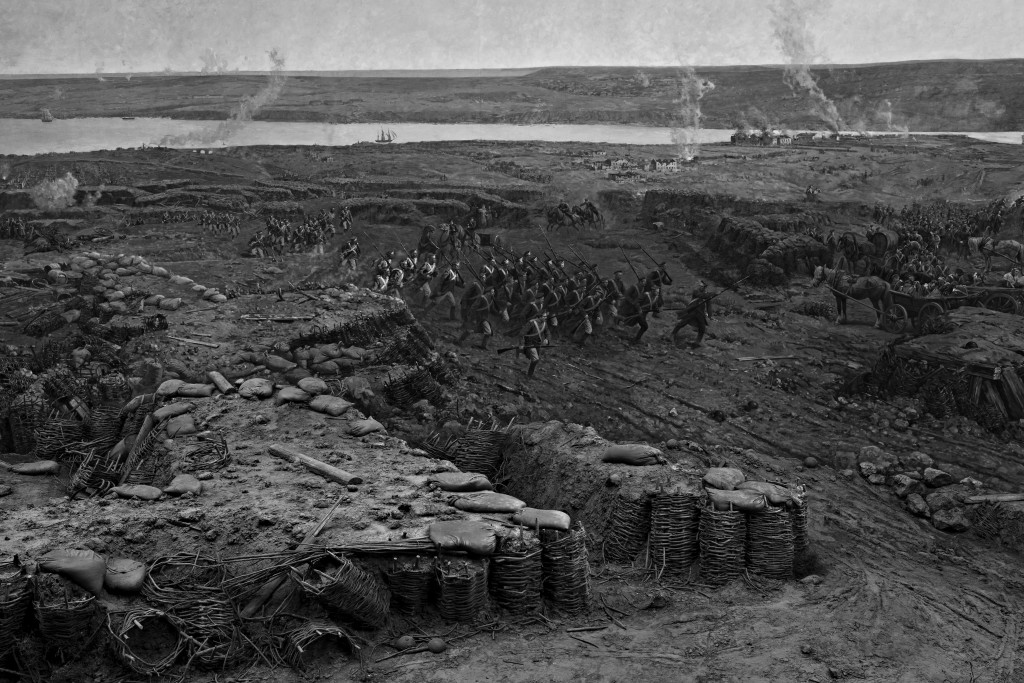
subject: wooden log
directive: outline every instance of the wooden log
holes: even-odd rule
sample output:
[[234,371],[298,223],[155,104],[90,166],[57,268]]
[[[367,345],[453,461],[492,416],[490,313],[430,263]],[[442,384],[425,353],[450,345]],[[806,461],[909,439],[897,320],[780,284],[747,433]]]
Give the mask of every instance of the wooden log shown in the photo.
[[211,348],[219,348],[220,344],[185,338],[167,335],[169,336],[167,338],[172,340],[199,345]]
[[1003,388],[1006,399],[1006,405],[1011,417],[1018,420],[1024,417],[1024,384],[1014,369],[1011,367],[1002,369],[1001,377]]
[[968,497],[964,500],[966,504],[976,504],[990,502],[996,503],[999,502],[1013,502],[1024,501],[1024,493],[1005,493],[1001,494],[987,494]]
[[233,392],[235,388],[222,374],[216,371],[209,371],[205,374],[211,382],[216,386],[218,390],[225,394]]
[[301,464],[308,469],[328,479],[344,485],[363,483],[363,479],[338,468],[334,467],[302,453],[278,444],[273,444],[268,447],[268,451],[274,456]]
[[996,407],[1004,420],[1009,417],[1007,408],[994,382],[989,380],[984,380],[984,391],[986,400]]

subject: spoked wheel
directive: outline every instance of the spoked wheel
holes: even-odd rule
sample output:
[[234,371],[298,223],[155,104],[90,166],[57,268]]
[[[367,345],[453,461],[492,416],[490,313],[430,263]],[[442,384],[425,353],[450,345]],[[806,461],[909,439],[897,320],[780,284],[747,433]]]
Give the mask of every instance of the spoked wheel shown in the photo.
[[909,316],[907,311],[901,304],[893,304],[886,309],[883,314],[883,327],[888,331],[897,334],[903,333],[909,325]]
[[944,311],[943,307],[937,302],[930,302],[922,306],[915,319],[915,325],[918,330],[923,330],[928,323],[937,318],[943,315]]
[[1004,313],[1013,314],[1017,314],[1020,308],[1018,300],[1013,295],[997,292],[991,294],[982,302],[984,307],[988,309]]

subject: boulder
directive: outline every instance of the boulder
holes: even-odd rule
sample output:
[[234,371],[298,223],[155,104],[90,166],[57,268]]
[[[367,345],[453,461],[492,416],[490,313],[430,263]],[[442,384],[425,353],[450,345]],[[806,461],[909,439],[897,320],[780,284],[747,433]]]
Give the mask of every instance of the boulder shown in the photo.
[[904,499],[912,493],[917,493],[921,488],[920,482],[904,474],[898,474],[893,477],[893,491],[899,498]]
[[162,491],[169,495],[183,495],[186,493],[197,495],[201,494],[203,486],[201,482],[195,477],[189,474],[179,474],[173,478],[171,482]]
[[930,513],[930,508],[922,496],[916,492],[908,495],[906,501],[907,509],[914,515],[922,517],[927,517]]
[[935,491],[925,496],[930,509],[934,511],[951,509],[961,505],[964,497],[962,492],[952,487],[947,487]]
[[273,395],[274,389],[274,384],[270,380],[263,378],[250,378],[241,384],[238,389],[239,395],[246,399],[257,400],[267,398]]
[[878,466],[871,462],[861,462],[858,467],[862,476],[866,478],[879,473],[879,470]]
[[873,474],[867,477],[868,483],[872,485],[879,486],[886,484],[886,476],[882,474]]
[[926,485],[932,488],[937,488],[950,485],[954,482],[953,477],[946,472],[932,467],[929,467],[924,470],[924,478]]
[[861,449],[860,454],[860,463],[866,461],[874,465],[877,473],[884,474],[894,474],[899,468],[899,461],[897,457],[888,452],[881,449],[876,446],[868,446]]
[[931,457],[924,453],[919,451],[914,451],[908,454],[901,455],[899,459],[902,465],[908,469],[919,470],[923,470],[934,466],[934,461]]
[[182,298],[164,298],[159,302],[158,307],[159,309],[169,311],[175,311],[179,309],[182,303]]
[[946,509],[937,511],[933,514],[931,520],[934,527],[939,530],[954,533],[958,533],[966,531],[970,528],[970,524],[966,517],[962,508],[956,508]]

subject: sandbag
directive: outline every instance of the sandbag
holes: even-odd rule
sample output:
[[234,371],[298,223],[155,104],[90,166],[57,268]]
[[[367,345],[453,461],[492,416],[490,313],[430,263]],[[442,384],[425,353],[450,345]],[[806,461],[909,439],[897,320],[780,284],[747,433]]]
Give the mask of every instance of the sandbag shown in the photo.
[[311,396],[316,396],[329,393],[329,387],[323,380],[313,377],[306,377],[297,382],[298,387]]
[[183,380],[177,379],[169,379],[160,384],[156,391],[156,395],[160,397],[167,397],[176,395],[179,388],[186,384]]
[[352,407],[352,403],[338,397],[327,395],[320,395],[312,399],[309,404],[310,408],[318,412],[338,417],[346,413]]
[[171,273],[165,268],[157,266],[152,267],[152,274],[159,277],[164,278],[169,278]]
[[266,356],[262,364],[269,369],[276,372],[286,372],[296,367],[297,364],[279,356],[270,354]]
[[174,311],[178,310],[181,306],[182,300],[181,298],[165,298],[159,302],[158,306],[161,310]]
[[297,385],[299,381],[312,376],[308,370],[300,366],[298,366],[282,374],[283,378],[289,383]]
[[145,485],[123,485],[112,488],[111,491],[121,498],[153,501],[159,499],[164,492],[157,487]]
[[34,476],[37,475],[58,474],[60,471],[60,463],[52,460],[39,460],[39,461],[15,464],[10,466],[10,471],[15,474],[30,475]]
[[182,414],[170,419],[165,426],[165,430],[169,438],[173,438],[194,434],[197,430],[193,417],[188,414]]
[[163,493],[170,495],[183,495],[186,493],[191,493],[198,496],[202,491],[203,484],[195,477],[189,474],[180,474],[175,476],[167,486],[163,489]]
[[144,299],[144,306],[157,306],[162,300],[166,298],[163,294],[155,294]]
[[238,387],[238,394],[244,398],[256,400],[271,397],[275,388],[273,382],[264,378],[249,378]]
[[360,420],[353,423],[348,432],[352,436],[360,437],[377,432],[386,432],[385,427],[375,419],[369,418],[364,420]]
[[306,392],[296,387],[284,387],[279,391],[275,397],[275,403],[279,405],[290,402],[303,403],[310,401],[312,397]]
[[493,526],[485,522],[468,520],[436,522],[428,527],[428,536],[438,549],[444,551],[462,551],[477,555],[491,555],[496,551],[497,537]]
[[738,469],[734,468],[711,468],[704,474],[703,481],[705,488],[713,488],[721,490],[734,490],[739,484],[743,483],[746,479],[742,472]]
[[451,504],[458,509],[469,512],[492,513],[514,513],[526,507],[526,503],[512,496],[491,491],[483,491],[474,493],[468,493],[452,499]]
[[216,389],[215,385],[211,384],[193,383],[187,383],[179,387],[176,393],[177,396],[186,397],[193,397],[200,398],[213,396]]
[[315,363],[311,363],[309,367],[314,372],[319,375],[331,376],[339,374],[340,370],[339,366],[333,361],[324,361],[326,362]]
[[530,528],[554,529],[562,531],[569,531],[571,523],[571,518],[567,513],[556,510],[545,510],[526,507],[516,512],[512,518],[512,522]]
[[227,301],[228,297],[221,293],[217,293],[207,299],[211,302],[219,304]]
[[145,565],[141,562],[127,558],[108,558],[106,562],[106,569],[104,579],[104,584],[109,591],[131,594],[137,593],[141,590],[147,574]]
[[708,488],[707,493],[715,509],[720,511],[732,509],[750,513],[764,511],[768,506],[767,500],[764,494],[756,491],[748,490],[721,490],[713,488]]
[[602,456],[602,462],[624,464],[636,466],[663,464],[667,462],[662,453],[659,449],[643,444],[620,444],[609,447]]
[[338,350],[340,351],[338,357],[348,358],[353,360],[360,361],[368,354],[368,350],[358,347],[354,346]]
[[485,475],[479,473],[463,472],[444,472],[432,474],[428,478],[428,484],[434,485],[444,491],[451,492],[465,492],[488,491],[492,490],[493,485]]
[[359,400],[365,400],[374,396],[370,383],[365,377],[357,376],[352,376],[343,379],[341,383],[346,396]]
[[106,569],[105,559],[90,549],[68,549],[66,550],[55,550],[45,554],[38,561],[39,570],[60,575],[94,595],[99,595],[102,591]]
[[171,283],[180,286],[189,285],[193,284],[193,280],[187,277],[179,275],[174,275],[169,278]]
[[764,494],[769,503],[776,506],[786,505],[794,502],[794,497],[792,492],[788,489],[782,486],[765,482],[750,481],[746,481],[736,487],[737,490],[749,490],[758,492]]

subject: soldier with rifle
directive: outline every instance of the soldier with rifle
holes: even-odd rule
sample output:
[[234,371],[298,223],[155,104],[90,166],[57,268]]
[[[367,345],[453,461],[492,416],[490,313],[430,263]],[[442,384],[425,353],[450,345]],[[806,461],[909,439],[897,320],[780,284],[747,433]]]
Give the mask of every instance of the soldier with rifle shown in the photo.
[[678,311],[678,320],[669,338],[675,343],[678,332],[687,325],[695,327],[697,331],[697,339],[691,344],[692,348],[700,347],[708,325],[711,300],[734,288],[750,276],[746,276],[716,294],[708,294],[706,284],[702,279],[693,291],[693,297],[686,307]]
[[455,320],[456,312],[458,308],[458,304],[455,299],[454,290],[458,287],[463,287],[465,283],[459,271],[460,262],[456,260],[454,264],[449,263],[449,267],[444,272],[438,285],[437,291],[430,295],[430,301],[426,308],[429,311],[437,304],[443,301],[449,305],[449,320]]
[[527,322],[521,333],[523,337],[523,343],[521,347],[516,347],[517,353],[521,351],[530,361],[527,373],[527,378],[532,379],[540,359],[539,348],[549,345],[547,322],[548,315],[544,313],[538,313],[530,318]]

